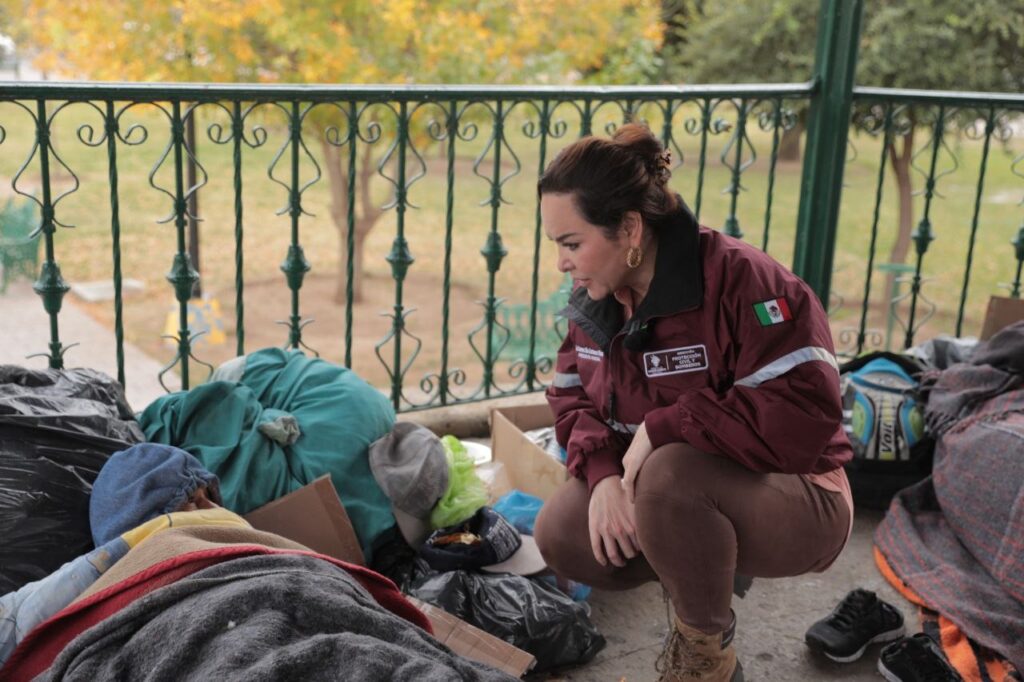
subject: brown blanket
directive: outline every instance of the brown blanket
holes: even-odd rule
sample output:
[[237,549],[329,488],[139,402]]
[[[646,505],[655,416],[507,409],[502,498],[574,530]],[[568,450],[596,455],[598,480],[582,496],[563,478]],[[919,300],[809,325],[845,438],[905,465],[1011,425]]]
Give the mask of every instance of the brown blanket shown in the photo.
[[201,525],[167,529],[145,540],[130,551],[75,600],[74,604],[166,560],[183,554],[236,544],[256,544],[278,549],[310,551],[307,547],[277,535],[249,528]]

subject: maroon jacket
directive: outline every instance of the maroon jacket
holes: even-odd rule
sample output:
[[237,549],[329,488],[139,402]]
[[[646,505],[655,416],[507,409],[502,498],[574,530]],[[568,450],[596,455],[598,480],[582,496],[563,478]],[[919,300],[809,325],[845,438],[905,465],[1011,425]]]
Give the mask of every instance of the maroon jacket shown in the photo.
[[655,273],[648,293],[629,321],[623,320],[623,308],[612,296],[593,302],[582,287],[575,290],[564,313],[570,321],[567,336],[559,351],[555,377],[546,394],[556,416],[557,441],[567,449],[567,466],[572,474],[587,481],[590,489],[602,478],[623,473],[621,460],[633,435],[643,421],[654,448],[673,442],[687,442],[699,450],[727,456],[757,472],[820,473],[836,469],[853,456],[841,423],[842,412],[837,364],[827,316],[815,294],[804,282],[757,248],[699,225],[685,206],[660,226]]

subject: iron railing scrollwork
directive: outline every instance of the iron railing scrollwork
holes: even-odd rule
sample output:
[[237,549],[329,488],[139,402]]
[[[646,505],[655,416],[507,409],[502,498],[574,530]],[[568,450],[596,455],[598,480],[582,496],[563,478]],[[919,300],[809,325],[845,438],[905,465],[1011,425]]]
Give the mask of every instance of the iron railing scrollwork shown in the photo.
[[[288,222],[281,270],[289,298],[285,347],[336,356],[349,368],[369,357],[386,376],[384,389],[396,411],[416,410],[545,389],[555,365],[551,338],[564,335],[566,323],[551,312],[569,294],[564,281],[555,286],[542,256],[546,245],[534,183],[561,146],[595,131],[611,134],[625,121],[644,120],[672,153],[673,185],[697,214],[735,238],[749,238],[762,250],[785,251],[793,226],[779,218],[788,167],[778,163],[783,136],[798,125],[798,111],[817,94],[815,84],[621,87],[229,86],[54,83],[4,85],[0,98],[0,145],[11,148],[14,127],[2,117],[14,107],[32,126],[28,154],[10,180],[12,190],[40,208],[39,235],[44,255],[35,285],[50,323],[47,364],[60,369],[67,351],[58,322],[67,285],[61,272],[57,236],[72,223],[63,201],[83,184],[62,146],[54,143],[55,119],[72,120],[82,154],[105,153],[103,194],[109,203],[117,380],[125,382],[124,276],[126,259],[125,187],[124,157],[154,144],[161,150],[146,179],[164,206],[150,221],[173,228],[174,245],[168,276],[175,302],[174,356],[158,375],[178,374],[183,389],[197,384],[193,363],[213,368],[194,354],[198,337],[188,318],[197,273],[188,251],[189,198],[211,183],[207,168],[187,142],[186,123],[203,119],[209,140],[229,158],[223,199],[230,209],[236,355],[247,353],[246,246],[256,217],[245,201],[259,190],[242,172],[267,157],[266,178],[285,198],[277,214]],[[1024,178],[1024,155],[1015,149],[1014,131],[1024,111],[1023,96],[854,88],[851,130],[863,136],[846,149],[847,185],[871,197],[839,216],[860,233],[837,244],[845,260],[834,267],[838,285],[828,298],[840,355],[851,356],[891,343],[881,326],[899,326],[898,346],[909,347],[942,318],[957,336],[969,330],[977,287],[979,262],[998,270],[1011,296],[1020,297],[1024,252],[1024,224],[990,224],[986,218],[997,148],[1010,152],[1009,177]],[[316,255],[308,244],[318,228],[310,197],[325,189],[340,192],[335,221],[345,256],[338,263],[343,323],[336,349],[311,340],[303,287]],[[886,301],[878,280],[887,266],[879,254],[894,231],[883,202],[893,200],[888,184],[894,145],[913,129],[928,133],[912,150],[911,166],[921,212],[911,231],[912,261],[892,276],[903,288]],[[376,261],[389,271],[394,302],[383,313],[388,329],[361,355],[354,332],[368,322],[357,317],[357,231],[367,206],[380,216],[391,248]],[[981,150],[967,224],[952,226],[944,200],[963,172],[961,143]],[[434,258],[439,265],[438,317],[417,313],[411,282]],[[477,309],[468,314],[452,294],[471,277]],[[1012,249],[981,256],[984,240],[1004,231]],[[426,205],[437,207],[432,240],[418,231]],[[953,262],[939,255],[961,227],[966,237]],[[958,282],[953,302],[937,284],[954,271]],[[38,167],[38,187],[28,192],[24,187],[29,167]],[[187,164],[194,163],[200,179],[186,187]],[[129,126],[129,111],[156,114]],[[512,258],[520,265],[513,283],[505,278]],[[463,218],[467,198],[480,218]],[[867,182],[849,171],[868,164]],[[321,142],[325,167],[310,140]],[[705,190],[721,181],[721,197]],[[71,181],[56,185],[57,169]]]

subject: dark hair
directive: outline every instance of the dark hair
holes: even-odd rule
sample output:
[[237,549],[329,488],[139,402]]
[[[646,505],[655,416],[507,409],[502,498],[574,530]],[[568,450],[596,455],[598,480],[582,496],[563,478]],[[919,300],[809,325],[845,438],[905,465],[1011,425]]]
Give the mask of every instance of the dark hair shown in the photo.
[[586,137],[563,149],[549,165],[538,181],[538,196],[548,193],[562,193],[571,194],[578,209],[588,222],[602,227],[609,238],[615,238],[626,211],[637,211],[648,225],[655,223],[678,208],[677,196],[667,187],[671,174],[669,153],[645,125],[629,123],[619,128],[611,138]]

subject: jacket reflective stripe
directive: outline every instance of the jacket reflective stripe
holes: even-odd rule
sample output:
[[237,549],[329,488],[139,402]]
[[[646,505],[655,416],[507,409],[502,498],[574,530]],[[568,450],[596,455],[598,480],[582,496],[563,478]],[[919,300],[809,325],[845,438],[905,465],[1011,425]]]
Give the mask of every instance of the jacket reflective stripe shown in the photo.
[[615,420],[610,419],[605,421],[612,429],[618,432],[626,434],[635,434],[641,426],[640,424],[624,424]]
[[580,375],[576,373],[560,373],[556,372],[551,385],[556,388],[569,388],[583,385],[582,384]]
[[822,347],[808,346],[789,353],[763,367],[752,374],[734,382],[734,386],[756,387],[765,382],[778,377],[784,374],[799,365],[807,362],[818,361],[826,362],[838,372],[838,365],[833,353]]

